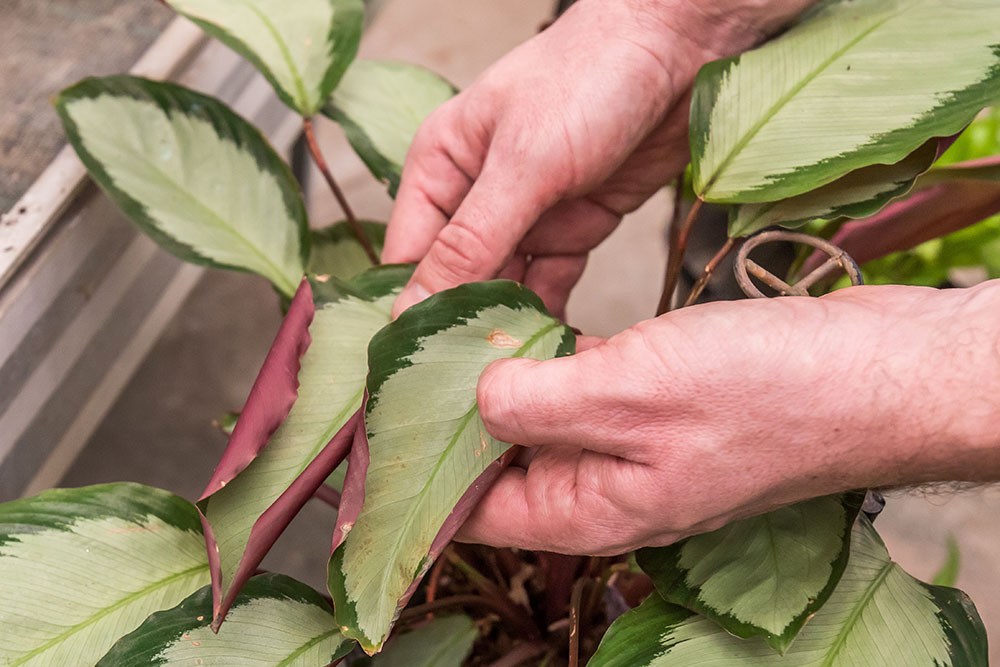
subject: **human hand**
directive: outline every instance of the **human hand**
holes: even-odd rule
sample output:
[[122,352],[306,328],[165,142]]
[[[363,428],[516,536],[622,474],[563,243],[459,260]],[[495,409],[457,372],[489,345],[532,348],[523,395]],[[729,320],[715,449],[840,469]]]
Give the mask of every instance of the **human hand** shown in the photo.
[[749,46],[765,32],[809,3],[805,0],[771,2],[781,10],[741,14],[737,7],[762,3],[731,0],[708,9],[691,0],[581,0],[547,30],[526,42],[488,69],[474,84],[428,117],[410,147],[382,255],[385,262],[420,262],[411,281],[395,305],[394,315],[431,293],[466,282],[499,276],[524,282],[541,296],[553,313],[561,317],[569,291],[582,273],[588,252],[613,230],[624,214],[635,209],[665,183],[678,175],[688,161],[686,92],[697,69],[707,61]]
[[853,489],[946,480],[1000,480],[1000,391],[1000,346],[997,342],[1000,280],[973,289],[944,291],[890,286],[850,288],[822,298],[795,297],[709,304],[676,311],[635,327],[574,356],[541,362],[524,359],[496,361],[481,376],[478,391],[479,410],[488,431],[501,440],[538,448],[526,469],[509,468],[501,475],[459,534],[459,540],[577,554],[610,555],[649,545],[662,545],[806,498]]

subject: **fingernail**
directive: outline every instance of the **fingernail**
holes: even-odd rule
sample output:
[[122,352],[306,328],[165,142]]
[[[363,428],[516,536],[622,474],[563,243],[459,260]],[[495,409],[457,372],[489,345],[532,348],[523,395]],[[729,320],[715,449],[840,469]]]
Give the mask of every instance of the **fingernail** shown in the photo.
[[412,283],[405,288],[398,298],[393,309],[396,316],[411,306],[421,302],[430,296],[430,292],[424,287],[418,283]]

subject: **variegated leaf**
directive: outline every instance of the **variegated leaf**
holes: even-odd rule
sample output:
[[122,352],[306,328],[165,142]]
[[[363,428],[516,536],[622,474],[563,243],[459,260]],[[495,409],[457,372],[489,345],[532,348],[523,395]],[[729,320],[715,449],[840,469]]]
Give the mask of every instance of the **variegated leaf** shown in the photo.
[[[522,286],[507,280],[464,285],[438,294],[409,309],[374,337],[370,346],[366,424],[370,457],[364,487],[364,505],[354,524],[340,527],[346,537],[330,557],[329,582],[339,624],[371,654],[381,647],[409,590],[431,564],[431,546],[464,493],[510,447],[488,435],[476,408],[476,388],[479,374],[493,360],[515,357],[545,359],[573,352],[573,332],[549,315],[538,297]],[[355,463],[353,453],[344,498],[345,505]]]
[[[308,266],[308,273],[315,276],[327,276],[343,280],[347,280],[371,268],[372,264],[364,249],[346,222],[339,222],[324,228],[312,231],[311,255]],[[386,228],[385,223],[359,221],[377,255],[381,253],[384,243]]]
[[96,667],[128,667],[161,665],[167,667],[227,667],[237,665],[244,667],[325,667],[352,650],[353,644],[340,635],[328,603],[311,588],[283,575],[263,574],[250,579],[234,603],[227,622],[216,635],[210,628],[212,613],[212,592],[207,586],[186,598],[174,608],[153,614],[137,629],[120,639],[98,663]]
[[[354,417],[361,405],[367,371],[367,345],[372,336],[391,320],[390,307],[413,270],[408,266],[384,266],[369,271],[345,283],[332,279],[312,284],[311,295],[316,309],[308,328],[308,347],[302,356],[297,376],[298,390],[290,411],[267,441],[234,475],[229,472],[229,465],[220,465],[198,505],[203,515],[210,547],[217,547],[218,567],[213,562],[213,579],[217,589],[216,624],[220,623],[233,599],[285,526],[348,452],[353,439]],[[239,438],[239,424],[229,448],[249,446]],[[241,421],[253,413],[249,401],[241,416]],[[297,312],[294,301],[288,317]]]
[[307,217],[299,189],[293,175],[258,130],[216,100],[179,86],[128,76],[86,79],[60,93],[54,102],[69,139],[96,182],[150,236],[164,248],[183,259],[208,266],[254,272],[268,278],[285,296],[292,296],[302,275],[309,250]]
[[935,166],[940,167],[1000,154],[1000,107],[995,106],[985,110],[981,113],[975,119],[941,157]]
[[[1000,179],[996,178],[1000,156],[931,170],[917,182],[920,189],[904,200],[893,203],[873,217],[845,223],[833,237],[832,242],[846,251],[863,266],[867,282],[939,285],[945,280],[949,269],[954,267],[986,265],[992,278],[1000,275],[998,219],[988,219],[1000,212]],[[819,266],[825,258],[817,253],[808,259],[803,268],[806,273]],[[879,266],[871,266],[870,261],[880,259]]]
[[904,196],[914,185],[915,181],[932,165],[938,154],[938,140],[931,140],[899,162],[891,165],[872,165],[850,173],[829,184],[802,194],[775,202],[744,204],[734,207],[730,216],[729,234],[732,238],[747,236],[772,225],[796,227],[818,218],[831,219],[840,217],[861,218],[874,214],[894,199]]
[[351,65],[323,112],[342,126],[352,146],[374,175],[388,184],[391,195],[395,196],[407,150],[420,124],[433,110],[457,93],[457,88],[436,74],[419,66],[395,62],[358,60]]
[[285,0],[166,0],[167,4],[249,60],[268,80],[285,103],[306,117],[316,113],[338,83],[357,52],[362,28],[364,8],[362,0],[296,0],[290,3]]
[[926,585],[912,577],[890,560],[885,548],[871,524],[862,515],[855,524],[850,558],[845,572],[829,600],[806,625],[783,657],[759,638],[739,640],[711,620],[674,605],[654,594],[637,608],[618,618],[608,631],[588,667],[724,667],[854,667],[858,666],[955,667],[984,667],[988,664],[986,632],[973,604],[965,594],[956,589]]
[[636,553],[637,563],[651,577],[658,592],[665,600],[699,612],[718,623],[729,632],[740,637],[760,636],[777,651],[784,652],[809,618],[826,602],[842,574],[848,559],[851,529],[863,498],[859,493],[845,496],[827,496],[802,502],[759,516],[733,522],[718,530],[693,537],[667,547],[642,549]]
[[762,47],[735,58],[710,63],[698,74],[692,105],[691,139],[694,191],[706,201],[729,203],[769,202],[800,195],[868,165],[896,163],[931,138],[953,135],[970,122],[980,110],[1000,100],[1000,4],[982,0],[827,0],[787,32]]
[[364,659],[355,663],[356,667],[461,667],[468,656],[479,633],[469,617],[460,615],[436,618],[430,622],[393,638],[387,645],[384,651],[373,657]]
[[136,628],[150,613],[172,606],[209,581],[209,568],[196,510],[188,501],[158,489],[127,482],[78,488],[50,490],[33,497],[0,504],[0,624],[0,664],[6,667],[92,665],[124,634]]

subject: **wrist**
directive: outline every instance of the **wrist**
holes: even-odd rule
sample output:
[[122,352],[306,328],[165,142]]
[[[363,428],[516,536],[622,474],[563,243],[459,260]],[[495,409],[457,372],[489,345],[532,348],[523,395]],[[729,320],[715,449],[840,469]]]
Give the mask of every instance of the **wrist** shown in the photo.
[[[867,292],[854,305],[859,311],[844,317],[862,319],[868,313],[867,324],[853,334],[845,349],[850,362],[840,388],[850,399],[835,403],[844,409],[838,418],[849,427],[842,433],[854,441],[832,446],[849,454],[840,461],[843,476],[855,477],[852,486],[891,486],[943,481],[990,481],[1000,476],[1000,366],[1000,281],[967,290],[939,290],[899,287],[861,288]],[[842,299],[851,299],[849,291]]]
[[736,55],[759,44],[777,32],[808,8],[815,4],[818,0],[719,0],[715,2],[705,2],[701,0],[628,0],[648,16],[659,21],[664,29],[689,42],[708,56],[708,60]]

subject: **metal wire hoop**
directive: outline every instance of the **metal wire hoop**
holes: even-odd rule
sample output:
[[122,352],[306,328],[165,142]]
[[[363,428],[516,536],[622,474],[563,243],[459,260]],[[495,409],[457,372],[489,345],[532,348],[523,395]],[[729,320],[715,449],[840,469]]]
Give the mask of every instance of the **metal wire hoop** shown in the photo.
[[[769,298],[753,282],[751,275],[778,292],[781,296],[809,296],[808,288],[838,267],[842,268],[847,274],[853,285],[862,285],[864,282],[859,266],[848,253],[824,239],[802,233],[779,230],[773,230],[760,233],[748,239],[739,250],[734,266],[734,271],[737,282],[745,294],[751,298]],[[789,284],[749,258],[749,253],[757,247],[770,242],[786,242],[806,244],[820,250],[829,256],[825,262],[794,284]]]

